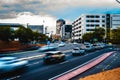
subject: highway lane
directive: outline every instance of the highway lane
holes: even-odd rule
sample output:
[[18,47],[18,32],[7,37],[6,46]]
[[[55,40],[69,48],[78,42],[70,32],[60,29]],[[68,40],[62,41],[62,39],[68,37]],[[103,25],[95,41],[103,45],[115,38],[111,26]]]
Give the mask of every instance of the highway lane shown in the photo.
[[120,67],[120,57],[119,59],[120,55],[120,51],[118,51],[112,55],[102,62],[96,66],[81,74],[71,79],[72,80],[77,80],[81,78],[85,77],[89,75],[95,74],[100,72],[109,70]]
[[68,55],[66,61],[56,64],[47,65],[43,64],[43,60],[41,59],[32,60],[28,65],[28,70],[25,72],[21,74],[16,75],[19,77],[14,76],[10,77],[13,78],[13,77],[18,79],[19,80],[48,80],[48,79],[60,74],[73,68],[86,62],[104,53],[111,51],[110,49],[103,49],[101,50],[89,53],[83,56],[75,57],[71,56],[70,52],[69,54],[66,55]]
[[[23,58],[33,56],[44,54],[46,52],[41,52],[37,50],[33,50],[35,51],[31,51],[19,52],[15,53],[5,54],[7,56],[14,56],[19,58]],[[71,44],[67,44],[63,47],[58,47],[58,49],[56,50],[63,51],[70,50],[77,46],[80,46],[80,44],[76,45]],[[53,45],[53,44],[52,43],[52,45]]]

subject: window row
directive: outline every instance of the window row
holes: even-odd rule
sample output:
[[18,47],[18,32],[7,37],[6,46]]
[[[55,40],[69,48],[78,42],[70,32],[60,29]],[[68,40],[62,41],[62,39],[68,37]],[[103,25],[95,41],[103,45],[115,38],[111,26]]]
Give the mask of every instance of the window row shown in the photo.
[[[87,15],[86,18],[100,18],[100,16],[98,15]],[[102,16],[102,18],[105,18],[105,16]]]

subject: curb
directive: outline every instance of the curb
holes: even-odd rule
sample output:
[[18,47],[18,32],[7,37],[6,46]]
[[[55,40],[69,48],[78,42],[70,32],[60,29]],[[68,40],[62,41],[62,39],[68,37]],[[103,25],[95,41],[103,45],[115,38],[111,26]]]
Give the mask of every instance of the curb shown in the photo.
[[81,66],[78,68],[71,71],[72,70],[68,71],[66,71],[68,72],[64,74],[64,73],[61,75],[59,75],[48,80],[69,80],[74,77],[86,71],[95,66],[106,59],[107,58],[115,52],[116,51],[111,51],[113,52],[109,52],[104,54],[98,58],[95,58],[97,59],[90,61],[92,62],[89,62],[86,64],[82,66]]

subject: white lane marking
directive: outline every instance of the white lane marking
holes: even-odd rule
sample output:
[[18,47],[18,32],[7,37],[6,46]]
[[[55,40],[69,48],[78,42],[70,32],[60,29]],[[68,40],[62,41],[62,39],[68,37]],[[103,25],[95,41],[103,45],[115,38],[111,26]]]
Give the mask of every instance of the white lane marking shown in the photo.
[[16,79],[22,77],[19,75],[11,78],[5,79],[8,80],[18,80]]
[[59,64],[64,64],[70,61],[65,61]]

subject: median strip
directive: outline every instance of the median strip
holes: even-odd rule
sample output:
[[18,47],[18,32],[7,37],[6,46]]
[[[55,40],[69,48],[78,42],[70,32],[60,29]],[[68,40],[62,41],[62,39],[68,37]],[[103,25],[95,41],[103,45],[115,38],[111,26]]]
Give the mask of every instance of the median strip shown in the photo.
[[81,67],[81,65],[73,69],[61,74],[50,79],[48,80],[68,80],[82,73],[95,66],[104,60],[115,52],[116,51],[111,51],[113,52],[106,53],[96,58],[91,60],[86,63],[84,63]]

